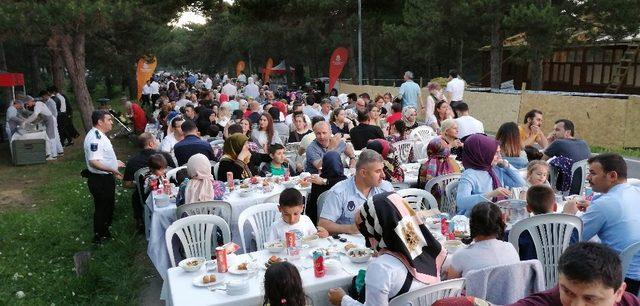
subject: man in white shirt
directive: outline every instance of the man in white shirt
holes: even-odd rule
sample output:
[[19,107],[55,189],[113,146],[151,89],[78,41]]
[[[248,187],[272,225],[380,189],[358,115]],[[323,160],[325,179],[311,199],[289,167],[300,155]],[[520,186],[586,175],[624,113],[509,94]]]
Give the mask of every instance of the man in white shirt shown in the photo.
[[6,113],[6,132],[9,139],[11,139],[11,137],[17,130],[17,129],[25,119],[21,114],[23,109],[23,101],[19,99],[14,99],[12,105],[9,106]]
[[47,160],[55,160],[57,156],[63,154],[63,148],[60,142],[57,126],[57,118],[53,116],[53,115],[47,106],[42,101],[35,101],[33,97],[27,95],[24,100],[24,104],[26,108],[33,108],[33,113],[21,123],[23,126],[34,121],[39,117],[45,123],[47,138]]
[[237,89],[235,85],[233,84],[232,83],[230,79],[229,78],[226,82],[226,83],[222,88],[221,93],[222,93],[230,97],[232,96],[236,96],[237,94]]
[[213,82],[209,76],[210,75],[205,75],[204,87],[208,90],[211,90],[213,83]]
[[151,79],[148,79],[142,89],[142,94],[141,96],[142,102],[143,107],[145,104],[150,105],[151,103],[151,95],[153,90],[151,86]]
[[246,84],[247,82],[247,78],[245,74],[244,75],[244,71],[241,71],[237,78],[237,81],[242,84]]
[[457,118],[455,119],[458,126],[458,138],[463,141],[468,136],[474,134],[484,134],[484,128],[482,122],[474,118],[469,115],[469,108],[467,104],[463,102],[461,102],[454,108]]
[[151,84],[150,82],[151,92],[151,100],[150,102],[152,106],[155,102],[160,96],[160,84],[153,78]]
[[259,87],[255,84],[254,79],[255,78],[249,77],[248,80],[248,84],[245,86],[244,91],[245,97],[250,97],[254,99],[256,101],[259,96]]
[[448,82],[446,87],[445,92],[449,99],[452,108],[459,103],[463,102],[463,96],[466,82],[460,78],[456,70],[450,70],[449,75]]
[[182,140],[185,137],[181,129],[181,126],[184,121],[185,120],[181,117],[178,116],[173,118],[170,122],[172,133],[168,133],[168,135],[164,137],[160,145],[160,151],[166,152],[170,154],[173,159],[175,164],[177,165],[177,161],[175,157],[174,148],[175,144]]

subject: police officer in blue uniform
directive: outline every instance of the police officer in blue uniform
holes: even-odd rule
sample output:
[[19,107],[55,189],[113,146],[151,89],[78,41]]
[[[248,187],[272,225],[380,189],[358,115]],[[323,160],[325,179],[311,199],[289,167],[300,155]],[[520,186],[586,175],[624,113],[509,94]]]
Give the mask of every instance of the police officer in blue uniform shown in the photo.
[[95,210],[94,213],[94,234],[93,243],[99,243],[111,237],[109,229],[111,225],[115,204],[115,179],[122,179],[122,175],[118,169],[124,167],[124,163],[118,160],[109,139],[105,134],[111,130],[113,124],[111,116],[108,111],[102,110],[97,110],[92,113],[92,121],[93,127],[86,135],[84,142],[84,149],[87,169],[81,174],[88,179],[88,187],[94,199]]

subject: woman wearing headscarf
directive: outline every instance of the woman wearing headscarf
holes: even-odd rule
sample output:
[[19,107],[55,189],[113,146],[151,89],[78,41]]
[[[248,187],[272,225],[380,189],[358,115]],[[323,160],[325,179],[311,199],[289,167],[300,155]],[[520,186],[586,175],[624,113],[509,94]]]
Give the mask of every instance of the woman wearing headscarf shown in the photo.
[[181,185],[176,200],[177,205],[187,204],[205,201],[210,201],[214,199],[214,179],[211,173],[211,165],[209,160],[204,154],[195,154],[188,159],[187,166],[188,179],[185,179]]
[[485,201],[494,201],[504,199],[512,194],[508,188],[513,187],[523,187],[526,183],[518,171],[505,160],[501,159],[499,144],[494,138],[480,134],[475,134],[470,136],[464,142],[462,162],[465,169],[462,174],[458,184],[456,200],[458,214],[464,214],[468,216],[474,206],[479,203]]
[[373,139],[368,141],[366,148],[371,149],[379,153],[383,157],[384,161],[384,166],[383,171],[385,175],[385,180],[392,182],[404,182],[404,172],[400,165],[398,158],[395,154],[395,150],[390,144],[387,140],[381,139]]
[[402,119],[405,123],[407,130],[407,132],[409,132],[413,129],[419,126],[419,125],[417,121],[417,112],[415,108],[411,107],[405,107],[402,112]]
[[234,179],[241,179],[250,178],[252,175],[248,166],[251,156],[248,145],[248,139],[245,135],[237,133],[230,136],[226,139],[223,148],[223,154],[218,167],[217,179],[221,181],[227,181],[227,172],[232,172]]
[[317,207],[317,202],[319,195],[333,187],[337,183],[347,178],[344,174],[344,167],[339,153],[333,151],[329,151],[323,156],[322,163],[322,168],[319,175],[312,175],[311,180],[312,184],[310,193],[308,199],[306,213],[313,222],[316,225],[318,220]]
[[[361,206],[355,220],[360,232],[365,238],[367,246],[375,250],[379,255],[368,264],[365,279],[364,292],[359,292],[357,301],[347,295],[341,288],[329,289],[329,301],[334,305],[388,305],[390,300],[399,295],[440,281],[441,268],[446,256],[446,251],[432,235],[408,203],[397,194],[392,192],[385,192],[374,196]],[[364,294],[364,300],[361,299]]]
[[[416,188],[424,189],[427,182],[432,179],[438,176],[454,173],[460,173],[461,169],[457,162],[450,156],[450,150],[445,141],[439,137],[435,137],[427,144],[427,153],[428,159],[420,167],[418,173],[418,185]],[[433,189],[428,191],[438,199],[441,197],[443,190],[436,184]]]

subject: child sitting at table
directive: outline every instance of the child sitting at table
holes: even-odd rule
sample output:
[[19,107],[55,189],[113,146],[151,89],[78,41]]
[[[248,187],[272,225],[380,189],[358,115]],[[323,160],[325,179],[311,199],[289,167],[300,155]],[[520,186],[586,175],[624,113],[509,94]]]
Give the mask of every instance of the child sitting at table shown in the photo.
[[309,299],[305,294],[302,285],[302,280],[297,268],[292,264],[285,261],[271,264],[266,270],[264,278],[264,298],[263,305],[276,306],[302,306],[309,305]]
[[168,162],[162,154],[155,154],[151,155],[148,161],[149,173],[145,176],[144,187],[144,194],[146,195],[150,193],[153,186],[157,188],[161,187],[164,179],[166,179],[166,173]]
[[272,161],[268,163],[263,163],[260,168],[260,176],[265,177],[269,174],[274,175],[284,176],[285,172],[285,169],[289,169],[289,173],[291,176],[295,176],[295,170],[287,161],[285,154],[285,149],[283,145],[277,143],[270,146],[269,151],[269,155]]
[[527,188],[532,186],[543,185],[550,186],[547,180],[549,173],[549,165],[544,161],[539,160],[535,160],[530,162],[527,166],[526,186]]
[[[557,209],[557,205],[554,192],[548,185],[538,185],[537,186],[533,186],[528,189],[526,197],[527,204],[526,208],[529,213],[533,213],[533,215],[540,215],[554,213]],[[530,231],[524,231],[518,239],[518,248],[520,259],[525,260],[537,259],[537,256],[534,243]],[[577,230],[574,229],[570,242],[572,244],[578,241],[578,235]]]
[[278,208],[281,214],[281,219],[275,221],[270,228],[267,241],[285,241],[285,232],[292,231],[296,232],[297,239],[300,239],[306,236],[317,234],[320,238],[324,238],[328,236],[328,231],[321,227],[316,228],[311,220],[308,216],[302,214],[304,208],[304,204],[302,194],[296,188],[286,188],[280,195]]

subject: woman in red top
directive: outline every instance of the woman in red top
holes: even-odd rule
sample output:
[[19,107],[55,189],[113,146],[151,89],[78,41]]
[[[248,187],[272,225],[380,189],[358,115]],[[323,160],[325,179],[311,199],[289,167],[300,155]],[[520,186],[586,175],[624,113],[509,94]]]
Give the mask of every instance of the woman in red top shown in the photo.
[[132,119],[134,127],[134,131],[138,134],[144,132],[146,127],[147,123],[146,115],[143,109],[136,103],[131,102],[127,100],[126,105],[128,112],[128,116]]

